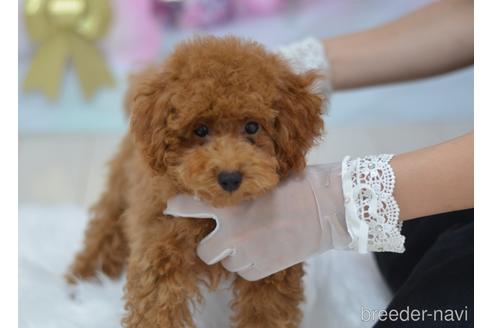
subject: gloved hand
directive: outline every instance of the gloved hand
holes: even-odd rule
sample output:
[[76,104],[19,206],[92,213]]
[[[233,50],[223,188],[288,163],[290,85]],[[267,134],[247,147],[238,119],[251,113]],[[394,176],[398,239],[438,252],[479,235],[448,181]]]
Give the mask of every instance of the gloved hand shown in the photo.
[[[228,208],[214,208],[190,196],[181,195],[169,200],[164,214],[176,216],[203,218],[214,218],[217,224],[215,229],[199,243],[197,251],[200,258],[207,264],[221,263],[229,271],[236,272],[246,280],[257,280],[301,262],[311,256],[332,249],[355,249],[363,252],[368,250],[403,251],[403,238],[399,233],[399,223],[393,212],[384,212],[395,208],[391,206],[394,177],[388,163],[391,156],[378,161],[379,157],[372,160],[358,159],[353,161],[308,167],[303,174],[294,176],[284,181],[272,191],[256,199]],[[380,172],[388,172],[388,177],[382,176]],[[389,186],[385,178],[391,179]],[[386,188],[379,187],[386,183]]]
[[[283,182],[272,191],[252,201],[246,201],[235,207],[215,209],[187,195],[180,195],[170,200],[164,213],[178,216],[214,218],[217,224],[215,230],[201,241],[197,251],[200,258],[207,264],[212,264],[220,261],[227,270],[237,273],[247,280],[259,279],[300,262],[313,254],[333,248],[345,249],[351,241],[345,222],[343,197],[340,186],[340,164],[335,164],[322,167],[313,167],[307,170],[304,175],[295,176]],[[325,181],[328,185],[321,186],[317,181]],[[318,204],[317,197],[322,197],[323,204]],[[318,215],[323,208],[323,216]]]
[[[323,78],[316,80],[315,84],[312,87],[314,91],[318,94],[324,95],[329,100],[332,92],[331,79],[331,67],[329,59],[326,55],[324,47],[319,39],[311,37],[308,37],[296,42],[285,45],[275,49],[275,53],[284,58],[295,73],[301,74],[311,70],[316,70],[322,74]],[[327,107],[323,109],[326,111]]]

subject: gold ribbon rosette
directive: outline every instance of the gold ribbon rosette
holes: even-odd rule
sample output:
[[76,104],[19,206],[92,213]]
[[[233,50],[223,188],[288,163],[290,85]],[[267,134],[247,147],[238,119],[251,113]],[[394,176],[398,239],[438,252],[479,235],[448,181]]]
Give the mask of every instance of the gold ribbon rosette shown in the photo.
[[24,90],[30,90],[35,89],[40,90],[51,99],[55,99],[58,95],[64,69],[68,61],[72,62],[79,79],[85,99],[90,98],[100,86],[113,85],[113,80],[102,55],[95,46],[94,41],[102,37],[107,30],[111,16],[110,6],[107,0],[25,0],[24,12],[26,28],[31,39],[40,44],[33,57],[31,66],[24,81]]

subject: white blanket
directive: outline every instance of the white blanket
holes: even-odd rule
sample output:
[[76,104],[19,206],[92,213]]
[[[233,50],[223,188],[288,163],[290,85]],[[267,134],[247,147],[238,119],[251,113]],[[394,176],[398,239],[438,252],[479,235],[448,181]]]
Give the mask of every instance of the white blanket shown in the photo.
[[[123,312],[122,289],[125,280],[111,281],[102,277],[103,284],[89,283],[82,283],[71,291],[64,282],[63,275],[75,252],[80,248],[84,230],[88,218],[85,209],[73,206],[53,207],[21,206],[19,212],[19,322],[21,328],[49,328],[53,327],[68,328],[104,328],[119,327],[120,318]],[[306,266],[304,316],[302,328],[332,328],[371,327],[374,322],[362,320],[361,313],[363,309],[377,310],[384,309],[390,298],[390,294],[381,277],[371,255],[362,255],[346,252],[336,252],[332,251],[308,261]],[[207,294],[205,303],[195,314],[196,325],[200,328],[220,328],[229,326],[228,318],[230,314],[227,303],[230,299],[230,291],[225,287],[212,294]]]

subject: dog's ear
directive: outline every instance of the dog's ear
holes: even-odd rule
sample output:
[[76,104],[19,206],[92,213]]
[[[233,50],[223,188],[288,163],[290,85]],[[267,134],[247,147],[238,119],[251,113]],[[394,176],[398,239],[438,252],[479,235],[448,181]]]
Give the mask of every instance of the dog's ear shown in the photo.
[[274,108],[279,112],[275,124],[275,140],[277,156],[279,163],[279,173],[282,177],[290,171],[300,171],[306,166],[305,157],[307,152],[310,148],[321,135],[323,130],[323,122],[321,115],[325,101],[324,95],[317,88],[323,78],[319,72],[315,71],[309,71],[303,74],[294,74],[288,70],[277,82],[279,95],[274,104]]
[[166,142],[166,125],[167,117],[171,109],[167,108],[167,98],[164,91],[166,83],[165,73],[157,67],[151,67],[142,72],[134,75],[130,79],[129,87],[125,99],[125,111],[130,117],[130,130],[136,144],[141,151],[150,168],[157,174],[163,174],[166,170],[165,158]]

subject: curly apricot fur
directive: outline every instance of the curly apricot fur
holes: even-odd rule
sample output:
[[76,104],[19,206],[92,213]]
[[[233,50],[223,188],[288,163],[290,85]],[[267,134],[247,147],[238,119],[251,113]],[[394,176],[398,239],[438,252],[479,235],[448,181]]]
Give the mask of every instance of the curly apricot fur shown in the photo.
[[[122,322],[125,327],[193,327],[190,304],[199,304],[202,300],[198,286],[203,283],[213,290],[228,273],[220,265],[206,266],[195,254],[197,243],[215,227],[213,221],[170,217],[162,214],[168,199],[179,193],[195,194],[215,206],[231,205],[248,198],[253,198],[273,188],[292,171],[302,170],[305,166],[305,154],[321,134],[323,125],[320,115],[324,97],[313,92],[310,87],[319,76],[316,71],[295,75],[281,58],[266,51],[260,44],[235,38],[200,37],[180,44],[162,64],[153,66],[132,78],[125,102],[125,109],[131,120],[130,133],[125,137],[118,153],[110,164],[110,174],[105,192],[93,209],[93,217],[86,232],[84,248],[77,256],[67,275],[67,280],[91,279],[99,269],[111,277],[118,277],[126,266],[128,270],[125,290],[126,312]],[[298,327],[302,316],[298,306],[303,299],[302,278],[303,270],[300,264],[256,282],[249,282],[237,277],[233,284],[235,299],[232,304],[234,326],[239,328],[252,327]],[[243,180],[238,190],[232,193],[221,190],[216,175],[222,170],[237,170],[243,174]],[[261,127],[255,134],[245,133],[244,125],[253,120]],[[205,136],[197,136],[194,131],[198,125],[206,125],[209,133]]]

